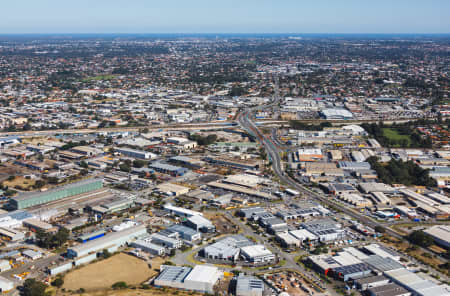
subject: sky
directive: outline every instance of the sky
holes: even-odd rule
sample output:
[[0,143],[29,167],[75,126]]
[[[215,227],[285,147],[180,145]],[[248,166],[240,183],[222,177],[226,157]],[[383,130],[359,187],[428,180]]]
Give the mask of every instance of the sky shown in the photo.
[[17,0],[9,1],[3,0],[0,6],[0,34],[33,33],[450,33],[450,0]]

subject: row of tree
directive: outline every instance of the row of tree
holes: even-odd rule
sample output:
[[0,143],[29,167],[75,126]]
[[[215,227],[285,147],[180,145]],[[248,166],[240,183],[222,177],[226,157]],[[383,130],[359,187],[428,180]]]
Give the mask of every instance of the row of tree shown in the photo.
[[379,179],[384,183],[391,184],[396,183],[400,183],[406,185],[414,185],[431,187],[436,186],[436,182],[429,174],[429,170],[423,169],[412,161],[403,162],[402,160],[397,160],[391,159],[387,164],[383,164],[379,163],[377,157],[371,157],[366,160],[370,163],[372,168],[376,171]]

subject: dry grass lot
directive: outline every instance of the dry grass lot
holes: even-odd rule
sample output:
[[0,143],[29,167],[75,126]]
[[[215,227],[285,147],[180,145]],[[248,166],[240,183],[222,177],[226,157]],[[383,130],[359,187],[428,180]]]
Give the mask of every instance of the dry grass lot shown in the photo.
[[[130,285],[137,285],[143,282],[157,274],[156,269],[162,264],[162,259],[157,258],[152,261],[152,269],[150,269],[145,261],[123,253],[120,253],[109,258],[83,267],[68,273],[64,279],[64,288],[68,291],[72,290],[73,291],[83,288],[87,291],[95,291],[109,289],[115,282],[123,281]],[[107,294],[111,296],[116,294]]]
[[35,183],[35,180],[31,179],[26,179],[25,177],[21,176],[17,176],[11,181],[9,181],[7,180],[3,182],[3,185],[13,189],[17,186],[20,186],[22,190],[31,190]]
[[[167,289],[163,290],[152,287],[148,290],[138,289],[113,290],[103,291],[89,292],[81,294],[84,296],[162,296],[175,295],[179,296],[198,295],[204,295],[198,293],[173,289]],[[73,294],[66,293],[64,294],[58,294],[62,296],[71,295],[75,295]],[[77,295],[79,294],[74,294]]]

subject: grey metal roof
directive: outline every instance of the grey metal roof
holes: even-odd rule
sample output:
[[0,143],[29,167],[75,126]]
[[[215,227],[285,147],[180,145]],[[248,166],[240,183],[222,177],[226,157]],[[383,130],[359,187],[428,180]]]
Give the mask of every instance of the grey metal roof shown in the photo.
[[391,258],[382,258],[381,256],[377,255],[372,255],[367,258],[362,260],[366,263],[369,264],[372,268],[383,272],[400,269],[404,268],[404,266],[399,263]]
[[176,266],[168,266],[164,265],[162,266],[161,267],[162,271],[156,279],[157,280],[171,282],[183,282],[187,275],[191,272],[192,268],[188,267]]

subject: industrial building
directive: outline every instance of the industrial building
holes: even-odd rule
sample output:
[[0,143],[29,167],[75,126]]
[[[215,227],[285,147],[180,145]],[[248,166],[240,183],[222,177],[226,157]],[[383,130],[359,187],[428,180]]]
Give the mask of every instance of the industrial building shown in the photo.
[[119,247],[131,242],[132,241],[147,234],[147,231],[145,225],[139,225],[134,227],[126,229],[122,231],[110,233],[102,237],[95,240],[91,241],[71,247],[67,251],[68,257],[76,258],[81,257],[87,255],[91,253],[96,253],[103,250],[112,247]]
[[162,234],[166,234],[177,233],[181,239],[191,242],[200,240],[201,238],[201,233],[191,228],[179,224],[175,224],[165,229],[160,232]]
[[236,290],[235,292],[236,296],[262,296],[264,291],[264,282],[261,280],[253,276],[248,276],[240,274],[237,278],[236,281]]
[[167,287],[190,290],[202,293],[214,293],[213,288],[216,283],[222,276],[222,272],[217,267],[205,265],[196,265],[194,268],[186,267],[171,266],[161,265],[161,272],[158,277],[154,281],[154,285],[158,287]]
[[23,232],[10,228],[8,228],[0,227],[0,237],[13,242],[17,241],[22,240],[25,238],[25,234]]
[[103,180],[96,178],[92,178],[90,179],[84,180],[59,187],[54,188],[47,191],[25,194],[12,198],[9,205],[13,209],[23,209],[43,204],[61,199],[88,192],[92,191],[97,190],[103,187]]
[[265,263],[273,261],[276,258],[274,254],[263,245],[252,245],[250,246],[242,247],[241,250],[241,256],[247,261],[254,263]]
[[158,172],[170,175],[175,177],[180,176],[182,176],[189,171],[187,168],[175,166],[169,164],[165,164],[160,162],[155,162],[151,164],[148,166]]
[[164,256],[165,252],[165,248],[162,246],[151,243],[149,239],[139,239],[131,243],[131,246],[153,255],[160,256]]
[[218,268],[214,266],[202,265],[196,265],[193,269],[187,276],[184,281],[185,289],[199,292],[204,293],[214,293],[213,288],[216,283],[222,276],[222,272]]
[[163,209],[171,214],[172,214],[183,217],[190,217],[198,215],[199,216],[203,216],[203,214],[199,212],[183,208],[174,206],[172,204],[168,203],[163,206]]
[[174,238],[169,237],[156,233],[151,236],[151,242],[165,247],[169,249],[177,249],[182,247],[183,243],[180,239]]
[[85,243],[89,241],[91,241],[99,238],[105,236],[105,233],[107,233],[103,230],[100,230],[84,234],[80,236],[79,236],[77,240],[80,242]]
[[150,160],[155,158],[158,156],[157,155],[150,152],[139,150],[131,149],[127,148],[115,147],[114,150],[119,153],[126,156],[134,158],[146,160]]
[[0,260],[0,272],[3,272],[11,269],[11,266],[9,261],[7,260]]
[[0,276],[0,292],[5,293],[14,289],[14,283],[8,279],[4,277]]
[[247,246],[253,245],[253,242],[241,235],[232,235],[234,236],[229,236],[204,248],[201,252],[204,257],[209,259],[218,260],[223,260],[234,261],[238,260],[241,248]]
[[209,220],[199,215],[195,215],[188,218],[184,222],[185,225],[197,231],[200,231],[206,233],[211,233],[215,232],[215,227],[213,223]]
[[189,192],[190,190],[190,188],[183,186],[166,182],[168,183],[164,183],[160,184],[156,187],[158,192],[162,193],[169,196],[177,196],[185,194]]
[[436,243],[448,249],[450,248],[450,226],[448,225],[435,225],[423,231],[426,233],[431,236],[432,236]]

